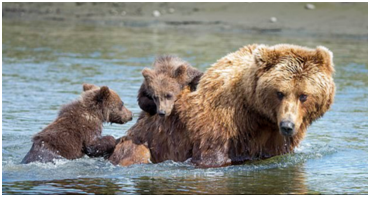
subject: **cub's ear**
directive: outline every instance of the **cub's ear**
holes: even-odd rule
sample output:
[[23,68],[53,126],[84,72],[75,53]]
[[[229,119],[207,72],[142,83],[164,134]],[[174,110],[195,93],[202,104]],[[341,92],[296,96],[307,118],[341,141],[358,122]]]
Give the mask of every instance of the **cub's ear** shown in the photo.
[[156,77],[154,76],[155,74],[153,71],[148,68],[144,68],[142,71],[142,74],[146,81],[149,83]]
[[273,49],[272,49],[265,45],[259,45],[253,52],[255,61],[258,66],[261,67],[262,67],[268,70],[279,62],[279,53],[278,53]]
[[181,65],[175,70],[173,75],[176,81],[177,81],[181,84],[185,84],[188,83],[189,79],[187,71],[187,66],[183,64]]
[[190,89],[191,91],[195,91],[203,74],[202,72],[198,71],[197,75],[194,75],[189,83]]
[[96,99],[98,102],[102,102],[102,101],[107,99],[109,97],[110,93],[110,91],[108,87],[106,86],[102,86],[99,91],[97,95],[96,94]]
[[91,84],[84,83],[83,86],[83,90],[84,92],[92,89],[98,89],[99,87],[95,85]]
[[174,75],[175,78],[184,77],[187,73],[187,66],[183,64],[181,65],[175,70]]
[[324,70],[325,71],[329,74],[333,73],[334,71],[333,54],[330,50],[323,46],[318,46],[316,49],[316,54],[315,52],[314,59],[315,63],[320,64],[323,66]]

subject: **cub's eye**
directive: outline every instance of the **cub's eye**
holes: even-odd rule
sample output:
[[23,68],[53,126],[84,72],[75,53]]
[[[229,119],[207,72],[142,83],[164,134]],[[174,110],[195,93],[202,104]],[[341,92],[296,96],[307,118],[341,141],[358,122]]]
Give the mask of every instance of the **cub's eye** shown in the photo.
[[301,102],[305,102],[307,99],[307,95],[301,94],[303,95],[300,95],[299,99]]
[[121,107],[125,106],[124,105],[124,102],[122,100],[121,102]]
[[166,94],[165,97],[166,99],[170,99],[174,96],[171,94]]
[[282,100],[284,98],[284,94],[281,92],[277,92],[277,96],[279,100]]
[[121,103],[119,107],[119,111],[122,111],[123,105],[124,107],[124,102],[122,100]]

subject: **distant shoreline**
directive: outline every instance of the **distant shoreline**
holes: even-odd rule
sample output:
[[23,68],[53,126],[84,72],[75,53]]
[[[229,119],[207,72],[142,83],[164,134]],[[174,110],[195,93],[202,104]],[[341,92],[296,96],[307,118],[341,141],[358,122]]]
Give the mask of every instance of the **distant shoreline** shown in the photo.
[[181,29],[184,28],[198,31],[207,30],[224,32],[235,31],[242,33],[273,34],[280,34],[298,36],[306,36],[345,37],[359,39],[367,39],[367,18],[368,12],[367,7],[367,3],[310,3],[314,6],[307,9],[307,3],[158,3],[129,3],[124,2],[120,3],[2,3],[3,20],[11,19],[18,20],[36,20],[73,23],[87,23],[107,25],[117,25],[139,27],[147,27],[156,26]]

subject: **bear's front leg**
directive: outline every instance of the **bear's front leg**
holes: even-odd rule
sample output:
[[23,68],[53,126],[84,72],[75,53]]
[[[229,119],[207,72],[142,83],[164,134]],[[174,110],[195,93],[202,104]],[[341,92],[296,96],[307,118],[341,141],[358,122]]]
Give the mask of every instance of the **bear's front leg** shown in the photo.
[[150,159],[151,157],[150,150],[148,147],[147,143],[143,143],[135,142],[131,139],[125,136],[123,136],[117,145],[113,153],[109,158],[112,164],[116,165],[127,166],[135,164],[142,164],[151,163]]
[[204,146],[200,149],[199,146],[194,146],[193,151],[193,155],[191,161],[194,164],[198,167],[205,168],[223,167],[231,165],[231,160],[228,155],[228,149],[224,147],[216,147]]
[[116,145],[116,141],[114,137],[112,136],[107,135],[99,138],[97,138],[90,143],[91,144],[86,145],[84,149],[84,153],[90,157],[102,157],[107,158],[112,154],[114,150]]

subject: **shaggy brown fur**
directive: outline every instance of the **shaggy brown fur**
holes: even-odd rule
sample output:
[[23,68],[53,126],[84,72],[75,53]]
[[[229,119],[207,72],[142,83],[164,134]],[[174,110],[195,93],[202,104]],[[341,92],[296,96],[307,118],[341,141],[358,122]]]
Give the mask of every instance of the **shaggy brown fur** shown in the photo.
[[62,107],[56,120],[49,125],[44,129],[33,137],[33,144],[31,149],[22,161],[22,163],[28,163],[36,161],[43,162],[51,162],[55,159],[63,158],[70,159],[74,159],[79,158],[86,154],[91,157],[109,156],[113,152],[116,142],[112,136],[101,136],[103,123],[107,122],[123,124],[132,119],[132,113],[124,107],[124,105],[117,93],[105,86],[101,87],[89,84],[83,84],[84,91],[80,99]]
[[117,149],[118,151],[113,154],[109,157],[109,160],[115,165],[128,166],[134,164],[139,164],[150,163],[150,151],[146,143],[135,142],[127,137],[123,137],[119,140]]
[[[192,162],[201,167],[215,167],[241,163],[248,160],[266,158],[291,152],[298,145],[305,135],[307,127],[315,120],[324,115],[331,105],[334,99],[335,87],[332,76],[334,69],[331,52],[323,46],[313,49],[292,45],[282,44],[269,47],[264,45],[249,45],[224,57],[206,71],[199,83],[196,91],[192,92],[188,89],[184,89],[176,101],[173,114],[165,119],[161,119],[156,116],[146,116],[138,121],[128,132],[128,137],[136,141],[148,144],[153,162],[161,162],[167,160],[184,161],[190,157]],[[118,151],[118,145],[114,152]]]
[[153,65],[154,71],[147,68],[142,71],[142,76],[143,74],[145,80],[140,88],[138,95],[138,102],[140,107],[143,111],[147,112],[152,115],[157,114],[164,116],[168,116],[171,114],[173,106],[177,96],[184,87],[189,85],[194,91],[203,73],[192,67],[188,63],[177,57],[171,56],[159,56],[155,61]]

